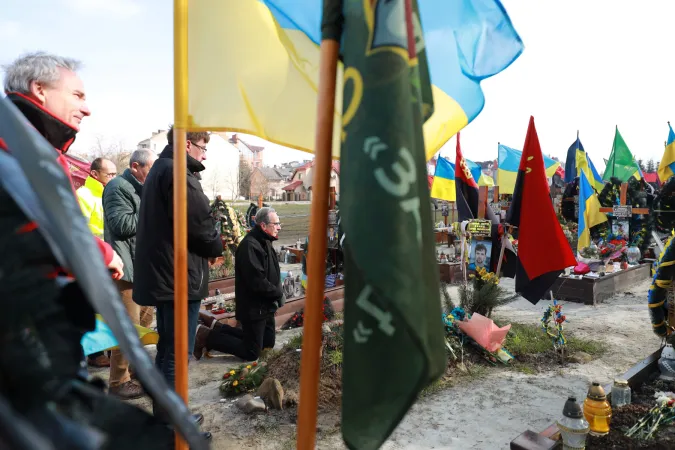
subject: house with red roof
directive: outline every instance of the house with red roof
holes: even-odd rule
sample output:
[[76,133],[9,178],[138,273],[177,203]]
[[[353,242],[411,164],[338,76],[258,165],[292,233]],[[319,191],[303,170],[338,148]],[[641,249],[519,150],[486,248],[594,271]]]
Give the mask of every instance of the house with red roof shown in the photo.
[[[313,177],[314,159],[297,167],[293,172],[290,183],[283,188],[284,194],[284,200],[289,201],[311,201],[311,196]],[[336,198],[339,199],[339,185],[340,165],[339,161],[333,161],[331,167],[330,186],[335,188]]]

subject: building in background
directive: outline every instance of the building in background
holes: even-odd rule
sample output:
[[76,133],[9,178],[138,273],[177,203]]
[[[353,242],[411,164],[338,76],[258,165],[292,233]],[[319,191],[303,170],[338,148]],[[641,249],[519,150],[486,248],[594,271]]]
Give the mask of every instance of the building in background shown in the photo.
[[284,200],[284,194],[283,188],[287,183],[292,173],[286,170],[280,169],[275,166],[273,167],[258,167],[254,168],[250,178],[251,186],[250,190],[253,198],[255,198],[262,193],[264,199],[269,201],[276,200]]
[[153,131],[151,137],[139,142],[137,146],[138,149],[148,149],[158,154],[164,149],[167,144],[167,130],[162,130],[160,129],[155,132]]
[[[291,201],[307,201],[311,200],[311,194],[313,178],[313,172],[314,160],[305,163],[295,169],[293,173],[289,184],[282,188],[285,191],[284,200]],[[336,197],[339,201],[340,184],[339,181],[340,169],[340,165],[339,161],[332,161],[330,180],[330,187],[335,188]]]
[[[247,143],[238,136],[238,134],[232,134],[227,138],[228,142],[234,146],[239,152],[240,162],[247,164],[253,169],[263,167],[264,155],[264,147],[260,146],[251,145]],[[224,138],[227,133],[216,133]]]

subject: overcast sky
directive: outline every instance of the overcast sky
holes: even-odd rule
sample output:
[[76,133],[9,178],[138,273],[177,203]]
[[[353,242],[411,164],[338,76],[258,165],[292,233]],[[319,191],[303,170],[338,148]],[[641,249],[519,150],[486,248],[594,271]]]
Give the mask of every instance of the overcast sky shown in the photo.
[[[462,145],[465,157],[475,160],[496,159],[498,142],[521,150],[530,114],[534,115],[543,152],[563,159],[578,130],[583,144],[598,168],[609,155],[616,124],[636,158],[660,160],[667,135],[667,121],[674,119],[675,93],[672,87],[675,68],[673,22],[675,15],[675,0],[650,0],[639,2],[624,0],[503,0],[504,4],[525,44],[524,54],[506,71],[482,83],[487,105],[482,113],[462,133]],[[166,128],[173,116],[172,30],[172,2],[152,0],[4,0],[0,20],[0,62],[7,63],[26,51],[45,50],[81,59],[86,65],[82,73],[93,115],[84,121],[74,149],[82,152],[91,147],[97,135],[133,148],[154,129]],[[276,151],[267,151],[264,158],[270,164],[307,158],[306,154],[265,143]],[[454,158],[454,138],[441,152]]]

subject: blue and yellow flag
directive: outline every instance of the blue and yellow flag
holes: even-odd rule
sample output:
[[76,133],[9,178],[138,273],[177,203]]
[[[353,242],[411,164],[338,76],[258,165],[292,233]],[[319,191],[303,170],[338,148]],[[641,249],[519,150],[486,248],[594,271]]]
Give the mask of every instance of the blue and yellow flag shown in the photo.
[[607,221],[606,215],[600,211],[600,204],[595,191],[591,185],[584,171],[579,174],[579,202],[578,225],[578,251],[591,245],[590,228]]
[[455,175],[454,166],[445,158],[439,157],[437,161],[433,182],[431,189],[431,197],[448,201],[456,201]]
[[592,187],[599,192],[603,189],[604,185],[602,178],[597,171],[588,154],[584,149],[582,144],[578,137],[574,145],[576,149],[575,161],[576,173],[578,177],[583,170]]
[[669,129],[668,138],[666,142],[665,151],[658,169],[658,176],[661,183],[665,183],[669,178],[675,174],[675,134],[670,123],[668,123]]
[[[499,194],[513,194],[515,187],[522,154],[522,151],[518,150],[499,144],[498,149],[498,169],[496,182],[499,187]],[[543,156],[545,171],[547,177],[553,177],[560,166],[559,162],[545,156]]]
[[[314,150],[322,7],[321,0],[202,0],[187,2],[186,9],[176,9],[176,15],[187,20],[187,29],[176,29],[179,44],[187,48],[187,66],[175,74],[177,86],[187,87],[187,93],[178,103],[184,117],[176,117],[177,126],[196,131],[234,131],[251,134],[285,146],[309,152]],[[427,52],[431,74],[434,111],[423,127],[427,161],[455,134],[478,116],[486,102],[479,82],[504,70],[523,52],[523,44],[499,0],[425,0],[420,3],[420,13],[414,16],[414,30],[424,30],[417,44]],[[333,150],[333,159],[339,158],[342,127],[350,123],[361,99],[359,95],[364,89],[362,76],[353,70],[344,72],[340,63],[336,93]],[[376,11],[377,18],[386,22],[387,16],[405,4],[397,0]],[[343,85],[352,86],[353,96],[342,98]]]

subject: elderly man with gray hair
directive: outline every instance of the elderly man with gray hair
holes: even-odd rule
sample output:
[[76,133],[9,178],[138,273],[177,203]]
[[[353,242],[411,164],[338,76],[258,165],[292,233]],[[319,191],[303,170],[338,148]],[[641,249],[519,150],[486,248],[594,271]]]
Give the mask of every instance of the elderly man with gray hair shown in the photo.
[[[124,276],[116,282],[127,312],[134,323],[148,328],[153,320],[153,307],[136,305],[132,298],[134,275],[134,260],[136,245],[136,237],[143,184],[157,156],[148,149],[135,150],[131,155],[128,168],[119,176],[110,181],[103,192],[104,228],[105,241],[110,244],[123,260],[125,271]],[[140,397],[144,394],[142,387],[131,379],[128,362],[120,350],[112,350],[110,362],[109,393],[126,400]]]
[[205,351],[214,350],[233,355],[247,361],[257,360],[263,348],[273,348],[275,343],[275,314],[277,309],[283,305],[284,299],[281,283],[279,262],[272,243],[277,240],[281,225],[277,214],[273,208],[263,207],[255,215],[256,227],[246,235],[235,252],[235,290],[236,318],[242,325],[241,329],[222,324],[214,321],[211,329],[204,326],[198,327],[195,341],[194,356],[199,360]]

